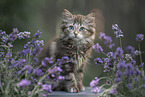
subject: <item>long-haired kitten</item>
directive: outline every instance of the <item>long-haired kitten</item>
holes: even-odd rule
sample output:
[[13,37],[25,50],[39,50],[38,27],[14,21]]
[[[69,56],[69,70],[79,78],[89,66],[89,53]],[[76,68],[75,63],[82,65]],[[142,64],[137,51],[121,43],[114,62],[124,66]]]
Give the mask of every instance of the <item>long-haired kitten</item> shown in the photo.
[[56,87],[54,87],[55,89],[60,90],[62,89],[67,91],[70,92],[77,92],[85,90],[85,88],[82,82],[83,78],[83,74],[86,63],[89,56],[91,52],[94,39],[95,39],[95,18],[94,13],[91,13],[85,16],[81,15],[80,14],[76,15],[71,14],[68,10],[64,9],[64,11],[62,15],[61,32],[59,37],[57,37],[52,41],[47,43],[40,54],[39,61],[41,61],[46,57],[51,57],[55,60],[60,59],[64,56],[68,56],[70,60],[70,62],[69,63],[64,65],[62,69],[63,69],[63,71],[62,75],[65,76],[65,80],[62,81],[57,83]]

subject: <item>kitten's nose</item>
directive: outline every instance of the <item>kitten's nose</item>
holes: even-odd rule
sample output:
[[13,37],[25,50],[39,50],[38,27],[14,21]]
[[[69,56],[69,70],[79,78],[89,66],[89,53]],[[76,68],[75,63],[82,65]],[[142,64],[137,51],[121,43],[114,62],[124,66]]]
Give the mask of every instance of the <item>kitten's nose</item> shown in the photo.
[[77,30],[76,32],[75,30],[74,35],[77,36],[78,34]]

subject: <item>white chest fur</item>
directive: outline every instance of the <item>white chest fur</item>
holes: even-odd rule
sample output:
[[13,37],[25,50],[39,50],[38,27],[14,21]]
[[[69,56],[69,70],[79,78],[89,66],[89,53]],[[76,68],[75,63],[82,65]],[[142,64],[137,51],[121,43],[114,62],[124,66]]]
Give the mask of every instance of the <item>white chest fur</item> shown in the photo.
[[81,56],[77,55],[76,62],[76,64],[77,70],[81,68],[83,63],[83,58]]

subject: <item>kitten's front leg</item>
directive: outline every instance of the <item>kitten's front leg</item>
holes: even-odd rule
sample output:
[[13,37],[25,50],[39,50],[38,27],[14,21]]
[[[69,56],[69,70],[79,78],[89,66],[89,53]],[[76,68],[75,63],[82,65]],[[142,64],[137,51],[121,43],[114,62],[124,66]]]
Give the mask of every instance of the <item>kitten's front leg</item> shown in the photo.
[[68,92],[73,93],[79,92],[79,89],[77,87],[77,83],[75,78],[75,74],[74,73],[70,73],[66,76],[65,81],[66,79],[66,89]]
[[80,91],[84,91],[85,89],[84,85],[83,84],[83,71],[78,71],[76,75],[77,85],[77,86],[79,90]]

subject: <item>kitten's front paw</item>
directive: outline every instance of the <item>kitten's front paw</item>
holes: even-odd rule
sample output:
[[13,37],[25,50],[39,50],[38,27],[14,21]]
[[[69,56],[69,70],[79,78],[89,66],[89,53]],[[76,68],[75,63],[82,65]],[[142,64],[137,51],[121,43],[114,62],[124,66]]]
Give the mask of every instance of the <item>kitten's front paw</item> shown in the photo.
[[85,87],[81,87],[80,89],[81,93],[83,91],[85,91]]
[[79,91],[80,90],[76,87],[75,86],[68,88],[68,90],[67,91],[71,93],[78,93]]
[[80,92],[85,91],[85,87],[82,85],[80,86],[78,86]]

